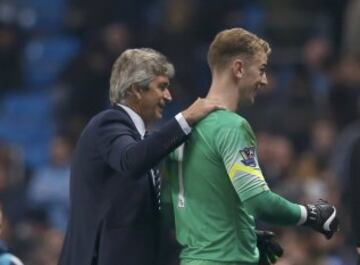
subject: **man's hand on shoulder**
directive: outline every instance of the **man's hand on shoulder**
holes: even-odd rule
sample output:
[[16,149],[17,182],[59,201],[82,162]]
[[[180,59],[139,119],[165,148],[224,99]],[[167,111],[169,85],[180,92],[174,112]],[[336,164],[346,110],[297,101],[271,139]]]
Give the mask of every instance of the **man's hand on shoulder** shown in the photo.
[[183,116],[190,126],[192,126],[203,118],[207,116],[207,115],[215,110],[223,109],[227,108],[222,104],[220,100],[214,99],[202,98],[198,98],[193,104],[183,111],[182,112]]

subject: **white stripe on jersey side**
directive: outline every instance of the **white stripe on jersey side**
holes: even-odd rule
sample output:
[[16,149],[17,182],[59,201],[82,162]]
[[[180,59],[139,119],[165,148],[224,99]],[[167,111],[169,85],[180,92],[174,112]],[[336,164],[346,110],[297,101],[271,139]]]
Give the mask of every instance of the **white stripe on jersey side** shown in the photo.
[[178,149],[178,170],[179,186],[178,203],[178,207],[180,208],[184,208],[185,206],[184,186],[183,168],[183,164],[184,150],[185,144],[182,144]]

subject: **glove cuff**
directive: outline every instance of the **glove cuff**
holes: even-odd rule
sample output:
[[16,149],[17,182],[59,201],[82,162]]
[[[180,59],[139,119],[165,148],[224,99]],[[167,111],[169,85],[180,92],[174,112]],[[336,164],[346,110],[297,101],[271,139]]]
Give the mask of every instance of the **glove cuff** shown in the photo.
[[299,205],[300,209],[300,218],[298,222],[297,223],[298,226],[303,225],[306,221],[308,216],[307,211],[305,206],[301,205]]

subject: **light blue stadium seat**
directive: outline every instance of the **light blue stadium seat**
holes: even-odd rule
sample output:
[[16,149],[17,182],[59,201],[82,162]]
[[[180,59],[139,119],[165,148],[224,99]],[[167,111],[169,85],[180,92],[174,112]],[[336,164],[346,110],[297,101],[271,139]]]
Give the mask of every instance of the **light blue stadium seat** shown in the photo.
[[29,165],[36,167],[44,163],[48,160],[48,149],[49,143],[54,133],[54,128],[50,98],[49,93],[30,92],[18,94],[16,93],[7,95],[3,99],[0,115],[0,139],[11,143],[15,143],[23,148],[25,152],[25,158]]
[[60,73],[64,70],[64,68],[77,53],[80,46],[78,39],[71,37],[64,37],[61,36],[57,37],[50,37],[33,39],[25,46],[23,66],[25,81],[30,86],[40,88],[51,84],[58,78]]
[[22,17],[24,26],[32,30],[39,32],[60,32],[64,24],[64,20],[66,9],[67,0],[17,0],[18,5],[23,12],[23,16]]

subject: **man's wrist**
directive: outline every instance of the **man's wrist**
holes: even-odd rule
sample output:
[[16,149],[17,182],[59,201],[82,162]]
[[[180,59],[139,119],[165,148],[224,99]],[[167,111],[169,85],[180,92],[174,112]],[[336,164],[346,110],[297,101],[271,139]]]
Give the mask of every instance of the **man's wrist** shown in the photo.
[[184,133],[187,135],[191,133],[192,129],[188,122],[186,120],[181,112],[179,113],[175,116],[175,118],[179,124]]

